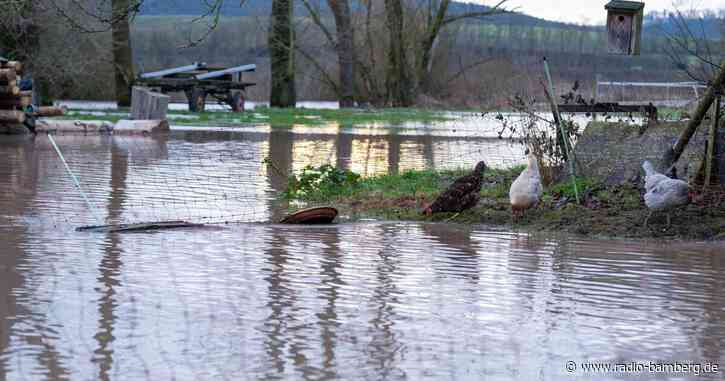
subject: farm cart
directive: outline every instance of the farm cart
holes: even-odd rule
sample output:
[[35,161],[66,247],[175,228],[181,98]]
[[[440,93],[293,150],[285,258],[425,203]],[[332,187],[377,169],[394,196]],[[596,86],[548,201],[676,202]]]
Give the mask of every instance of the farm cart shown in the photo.
[[161,93],[178,92],[184,92],[188,101],[190,112],[204,112],[207,95],[216,98],[218,102],[227,104],[236,112],[244,112],[245,94],[245,89],[256,84],[242,81],[242,73],[256,71],[256,65],[252,64],[228,68],[208,65],[204,63],[195,63],[190,65],[153,72],[141,74],[136,83],[143,86],[159,89]]

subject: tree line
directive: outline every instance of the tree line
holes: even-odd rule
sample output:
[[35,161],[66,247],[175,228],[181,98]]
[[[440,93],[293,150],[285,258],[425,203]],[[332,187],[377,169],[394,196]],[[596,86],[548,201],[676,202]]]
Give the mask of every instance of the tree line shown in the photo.
[[[267,100],[275,107],[293,107],[298,99],[337,99],[343,108],[361,104],[402,107],[442,100],[449,104],[461,106],[498,106],[514,92],[536,92],[541,57],[547,55],[559,81],[570,82],[579,81],[585,87],[591,85],[596,75],[615,80],[668,80],[681,78],[682,69],[665,53],[672,40],[663,35],[645,33],[641,57],[618,57],[605,54],[605,33],[599,28],[550,23],[502,24],[500,18],[510,16],[504,0],[488,8],[461,8],[460,4],[447,0],[271,0],[268,16],[223,17],[220,10],[231,5],[220,0],[198,1],[204,12],[196,16],[137,16],[145,3],[140,0],[76,0],[60,4],[59,0],[19,0],[0,16],[0,49],[7,55],[29,62],[35,77],[48,96],[82,98],[114,97],[120,105],[128,104],[134,73],[202,61],[228,64],[258,62],[260,86],[251,90],[254,99]],[[707,45],[708,50],[717,54],[723,51],[721,43]],[[114,83],[115,93],[110,95],[108,83]]]

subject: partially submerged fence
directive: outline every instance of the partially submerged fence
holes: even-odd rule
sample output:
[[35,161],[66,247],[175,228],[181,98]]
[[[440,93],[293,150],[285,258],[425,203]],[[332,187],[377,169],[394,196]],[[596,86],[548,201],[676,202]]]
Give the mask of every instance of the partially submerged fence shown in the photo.
[[681,106],[691,102],[699,98],[707,87],[704,83],[691,81],[677,82],[656,82],[634,81],[605,81],[597,78],[594,88],[594,98],[598,101],[625,102],[639,102],[652,103],[658,106]]

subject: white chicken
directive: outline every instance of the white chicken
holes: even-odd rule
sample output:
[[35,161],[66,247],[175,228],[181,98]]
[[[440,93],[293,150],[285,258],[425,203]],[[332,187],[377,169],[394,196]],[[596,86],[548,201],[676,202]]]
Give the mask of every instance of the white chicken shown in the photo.
[[645,226],[648,226],[648,220],[655,211],[663,211],[667,213],[667,228],[671,223],[671,219],[669,211],[675,208],[687,205],[690,201],[689,184],[682,180],[669,178],[663,174],[656,172],[653,166],[648,160],[643,163],[643,168],[646,174],[645,181],[645,188],[646,192],[644,196],[645,205],[651,210],[645,221]]
[[528,166],[516,179],[512,184],[509,193],[512,210],[512,219],[515,221],[520,214],[524,211],[536,205],[539,201],[543,192],[543,188],[537,159],[533,154],[528,154]]

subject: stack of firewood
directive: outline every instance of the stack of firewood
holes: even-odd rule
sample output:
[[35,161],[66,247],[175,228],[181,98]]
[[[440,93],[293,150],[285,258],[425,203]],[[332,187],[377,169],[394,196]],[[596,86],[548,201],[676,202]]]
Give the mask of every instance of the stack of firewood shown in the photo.
[[55,116],[63,115],[64,110],[56,107],[32,107],[33,97],[33,90],[21,90],[21,77],[23,73],[23,63],[16,61],[8,61],[0,58],[0,122],[11,123],[24,123],[28,116],[36,117]]

